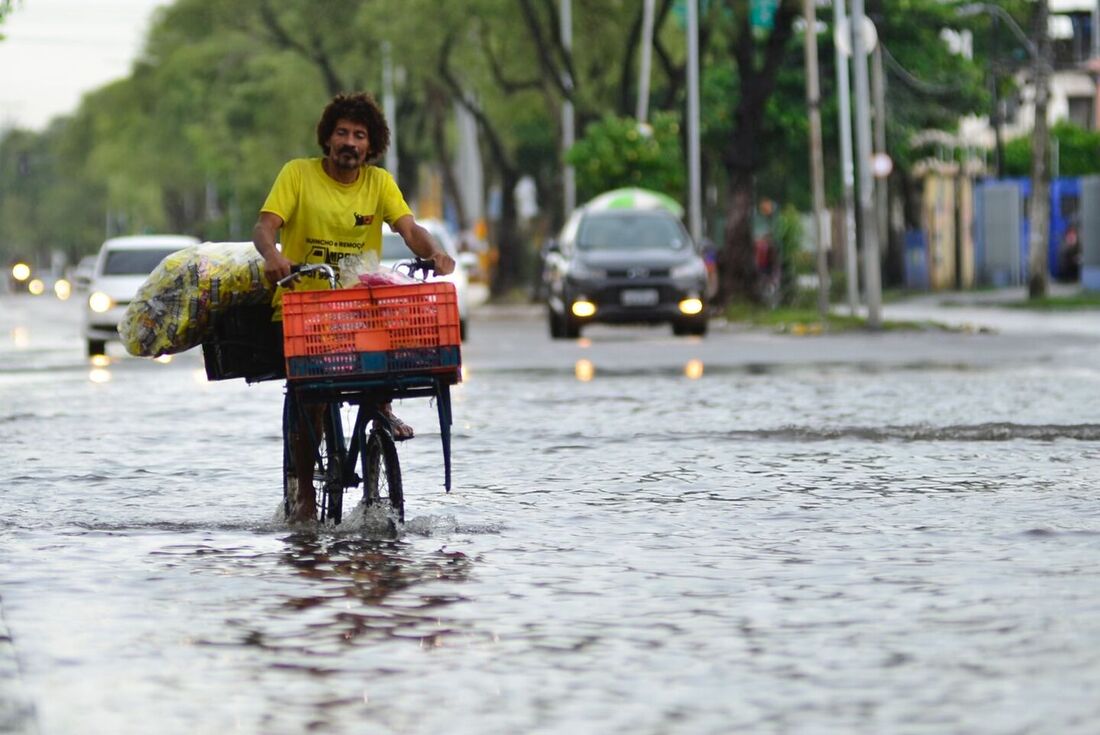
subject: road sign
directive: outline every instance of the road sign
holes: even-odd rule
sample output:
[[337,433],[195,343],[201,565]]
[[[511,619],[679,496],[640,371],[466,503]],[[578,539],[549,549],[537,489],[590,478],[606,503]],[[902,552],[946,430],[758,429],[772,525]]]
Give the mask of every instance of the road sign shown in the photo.
[[750,24],[753,30],[771,31],[774,26],[774,21],[778,4],[778,0],[751,0],[750,5]]

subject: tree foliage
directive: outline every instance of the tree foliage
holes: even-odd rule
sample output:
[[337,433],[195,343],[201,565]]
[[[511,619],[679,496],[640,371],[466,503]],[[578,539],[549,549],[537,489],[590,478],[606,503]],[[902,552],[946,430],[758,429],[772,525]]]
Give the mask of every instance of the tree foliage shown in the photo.
[[[1060,176],[1069,177],[1100,173],[1100,132],[1086,130],[1066,121],[1062,121],[1051,127],[1051,136],[1054,141],[1057,158],[1057,171]],[[1005,172],[1007,176],[1025,177],[1030,175],[1032,142],[1030,134],[1010,140],[1005,147]]]
[[[554,0],[244,0],[178,0],[158,10],[144,50],[129,76],[88,94],[77,109],[42,132],[10,131],[0,139],[0,250],[91,252],[105,234],[159,230],[187,232],[211,239],[246,239],[257,210],[281,164],[293,156],[318,155],[314,127],[322,105],[334,92],[364,89],[379,97],[387,47],[395,72],[398,179],[411,201],[428,190],[424,172],[437,172],[462,227],[474,224],[461,208],[452,164],[461,141],[451,121],[458,106],[476,119],[487,190],[478,194],[501,205],[492,210],[491,236],[500,253],[497,290],[516,286],[525,275],[524,253],[532,249],[509,194],[522,176],[534,177],[543,211],[538,226],[551,229],[562,221],[561,111],[566,100],[573,103],[582,137],[570,157],[577,170],[581,199],[622,183],[640,183],[686,200],[683,158],[686,56],[682,9],[675,0],[657,0],[650,101],[653,137],[632,139],[643,4],[634,0],[573,0],[572,46],[563,38]],[[808,199],[807,130],[800,26],[801,0],[781,0],[771,32],[751,28],[744,0],[713,0],[699,5],[704,186],[717,197],[705,213],[712,239],[724,241],[723,268],[740,276],[726,284],[727,293],[752,289],[751,217],[757,194],[805,208]],[[989,89],[983,74],[989,18],[956,18],[953,3],[936,0],[867,0],[888,55],[887,100],[890,152],[904,169],[908,136],[927,127],[952,127],[959,114],[986,108]],[[826,164],[831,195],[837,196],[836,101],[831,33],[820,34]],[[964,24],[975,31],[976,60],[951,55],[938,36],[940,28]],[[1022,12],[1025,0],[1008,0],[1006,7]],[[1008,60],[1013,50],[1006,41],[997,52]]]
[[604,191],[625,186],[640,187],[663,192],[677,198],[682,195],[685,176],[684,159],[680,142],[679,116],[672,113],[656,113],[650,125],[640,125],[634,118],[609,116],[589,125],[584,136],[566,155],[566,161],[575,167],[578,199],[584,201]]

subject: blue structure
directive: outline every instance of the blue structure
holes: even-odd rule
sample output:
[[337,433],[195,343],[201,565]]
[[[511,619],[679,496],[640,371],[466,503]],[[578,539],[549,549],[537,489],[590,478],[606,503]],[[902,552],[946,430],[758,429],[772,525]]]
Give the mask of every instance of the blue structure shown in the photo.
[[[1079,227],[1081,180],[1076,177],[1061,177],[1050,181],[1050,221],[1047,242],[1047,256],[1048,272],[1055,278],[1066,278],[1069,274],[1064,272],[1060,256],[1068,230]],[[1031,193],[1031,183],[1029,178],[1007,178],[1003,179],[987,179],[975,185],[977,201],[981,199],[980,190],[991,185],[1015,184],[1018,189],[1021,199],[1019,228],[1020,236],[1020,274],[1028,273],[1030,225],[1027,203]],[[986,251],[986,233],[982,232],[981,217],[976,217],[974,224],[976,266],[979,273],[984,272],[984,255]],[[992,285],[1008,285],[1001,282]]]
[[928,253],[927,238],[922,230],[911,229],[905,232],[904,239],[905,258],[904,265],[905,288],[912,290],[927,290],[930,285],[928,266]]

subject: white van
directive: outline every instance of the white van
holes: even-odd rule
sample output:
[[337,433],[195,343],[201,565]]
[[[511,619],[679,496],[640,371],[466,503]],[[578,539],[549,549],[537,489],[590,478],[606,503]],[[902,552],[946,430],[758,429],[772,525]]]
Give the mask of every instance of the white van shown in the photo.
[[128,305],[153,269],[168,255],[182,249],[199,243],[199,239],[184,235],[138,235],[112,238],[104,242],[96,259],[85,304],[84,332],[89,356],[104,354],[107,341],[118,340],[117,327]]

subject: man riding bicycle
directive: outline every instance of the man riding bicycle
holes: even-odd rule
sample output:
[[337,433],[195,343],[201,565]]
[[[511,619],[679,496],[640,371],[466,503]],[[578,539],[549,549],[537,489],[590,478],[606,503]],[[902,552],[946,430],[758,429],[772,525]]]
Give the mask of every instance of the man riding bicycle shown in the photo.
[[[290,275],[294,264],[328,263],[335,268],[341,258],[372,252],[380,256],[383,221],[400,234],[411,251],[425,260],[430,260],[439,275],[453,272],[454,260],[434,242],[427,230],[417,224],[391,173],[370,163],[383,155],[389,143],[390,131],[381,109],[368,94],[337,95],[326,106],[317,125],[317,140],[325,156],[290,160],[280,171],[263,205],[253,231],[253,244],[264,259],[264,274],[274,283]],[[316,410],[304,411],[298,408],[296,428],[290,436],[295,468],[312,467],[316,440],[320,433],[320,414]],[[313,519],[314,490],[309,471],[298,470],[298,501],[290,516],[292,521]],[[412,429],[391,414],[388,405],[382,409],[391,422],[396,439],[412,438]],[[323,278],[302,278],[294,288],[317,289],[330,287]],[[274,321],[281,327],[283,288],[277,288],[273,299]],[[312,432],[301,424],[305,419],[316,429]],[[281,252],[275,246],[281,229]],[[281,328],[276,339],[281,350]]]

